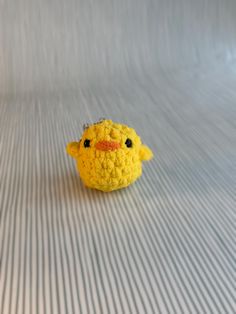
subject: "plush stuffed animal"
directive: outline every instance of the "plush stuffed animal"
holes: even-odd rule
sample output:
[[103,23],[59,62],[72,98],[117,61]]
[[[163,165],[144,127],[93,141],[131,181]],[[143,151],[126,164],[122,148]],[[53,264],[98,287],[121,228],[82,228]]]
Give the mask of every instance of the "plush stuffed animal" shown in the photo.
[[152,151],[146,146],[142,144],[140,138],[137,134],[134,129],[128,127],[128,126],[113,122],[112,120],[101,119],[96,123],[84,126],[84,132],[79,142],[72,142],[67,145],[67,153],[77,160],[77,167],[82,180],[87,187],[97,189],[106,192],[126,187],[135,181],[142,173],[142,161],[149,160],[153,157]]

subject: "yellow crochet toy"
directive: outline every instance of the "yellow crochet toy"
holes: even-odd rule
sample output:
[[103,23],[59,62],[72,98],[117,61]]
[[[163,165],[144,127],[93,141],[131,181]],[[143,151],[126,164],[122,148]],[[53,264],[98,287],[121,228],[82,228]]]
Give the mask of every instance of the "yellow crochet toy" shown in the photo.
[[134,129],[128,127],[128,126],[113,122],[112,120],[99,120],[99,122],[84,127],[84,132],[80,141],[78,142],[72,142],[67,145],[67,153],[77,160],[77,167],[81,177],[85,185],[90,188],[93,188],[107,192],[125,187],[134,182],[142,173],[142,160],[150,160],[153,156],[152,151],[146,146],[142,144],[140,138],[137,134]]

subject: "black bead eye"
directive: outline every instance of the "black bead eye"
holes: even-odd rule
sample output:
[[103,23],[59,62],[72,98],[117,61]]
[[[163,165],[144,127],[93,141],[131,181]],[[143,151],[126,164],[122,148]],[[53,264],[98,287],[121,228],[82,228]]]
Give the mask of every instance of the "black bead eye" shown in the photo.
[[86,148],[90,147],[90,140],[89,139],[85,139],[84,144],[85,149]]
[[132,140],[128,138],[125,143],[128,148],[132,147]]

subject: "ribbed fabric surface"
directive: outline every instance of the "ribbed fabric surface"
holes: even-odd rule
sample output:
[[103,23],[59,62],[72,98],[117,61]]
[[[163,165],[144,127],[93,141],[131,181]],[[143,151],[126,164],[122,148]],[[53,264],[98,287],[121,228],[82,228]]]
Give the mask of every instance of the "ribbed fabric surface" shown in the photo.
[[[0,190],[1,226],[1,313],[162,313],[235,313],[235,204],[233,198],[235,191],[235,120],[234,89],[229,87],[232,80],[225,83],[214,80],[212,86],[202,79],[187,80],[188,90],[182,88],[180,78],[177,85],[170,76],[166,82],[146,76],[144,80],[135,80],[135,84],[112,87],[108,89],[100,89],[99,93],[81,90],[73,94],[42,97],[10,99],[0,105],[0,137],[1,157],[0,164],[1,182]],[[84,188],[76,172],[73,160],[66,155],[64,147],[68,141],[78,139],[82,131],[82,123],[95,121],[98,116],[109,116],[115,120],[122,121],[135,127],[144,140],[154,151],[155,159],[144,165],[143,177],[127,189],[109,193],[104,193]],[[192,100],[189,104],[189,92]]]
[[[0,0],[0,314],[147,314],[236,314],[236,308],[236,209],[235,198],[236,174],[236,0],[86,0],[36,1],[32,0],[12,1]],[[143,175],[136,183],[125,189],[109,193],[86,189],[77,174],[75,163],[65,152],[66,143],[80,138],[83,124],[97,121],[101,116],[134,127],[144,142],[154,151],[155,159],[143,165]]]

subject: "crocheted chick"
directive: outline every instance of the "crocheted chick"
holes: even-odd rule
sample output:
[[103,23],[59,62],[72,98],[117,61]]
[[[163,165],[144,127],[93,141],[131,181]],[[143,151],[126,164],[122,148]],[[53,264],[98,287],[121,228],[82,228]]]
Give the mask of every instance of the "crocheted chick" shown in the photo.
[[142,144],[140,138],[135,131],[135,130],[125,125],[115,123],[111,120],[103,120],[86,127],[81,139],[79,142],[72,142],[67,145],[67,153],[77,160],[77,168],[84,183],[87,187],[97,189],[106,192],[126,187],[135,181],[142,173],[142,161],[149,160],[153,157],[152,151],[146,146]]

